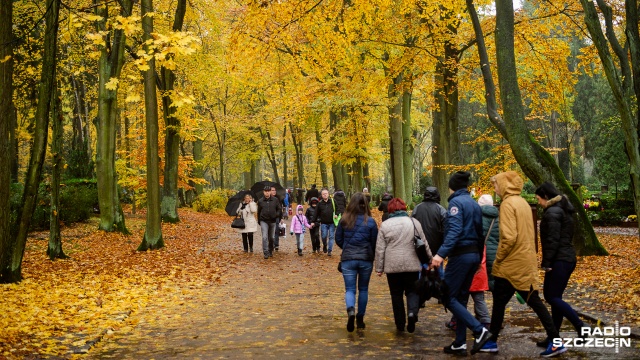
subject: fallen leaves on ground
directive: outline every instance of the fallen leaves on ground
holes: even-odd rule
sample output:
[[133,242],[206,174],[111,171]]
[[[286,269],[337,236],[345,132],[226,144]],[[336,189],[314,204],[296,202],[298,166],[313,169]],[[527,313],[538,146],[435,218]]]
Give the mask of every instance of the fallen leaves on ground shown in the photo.
[[0,285],[2,304],[0,308],[0,357],[21,357],[37,355],[61,355],[86,352],[91,345],[105,334],[117,330],[126,324],[123,320],[151,303],[166,302],[183,302],[189,298],[189,293],[205,285],[217,282],[230,264],[224,254],[206,249],[222,232],[222,226],[227,226],[228,216],[201,214],[188,210],[180,210],[181,222],[177,224],[163,224],[163,236],[166,247],[158,251],[136,252],[144,232],[144,213],[129,217],[126,224],[133,234],[128,236],[116,233],[106,233],[97,230],[97,219],[65,228],[62,233],[64,250],[71,259],[50,261],[46,255],[48,232],[31,233],[23,263],[23,280],[18,284]]

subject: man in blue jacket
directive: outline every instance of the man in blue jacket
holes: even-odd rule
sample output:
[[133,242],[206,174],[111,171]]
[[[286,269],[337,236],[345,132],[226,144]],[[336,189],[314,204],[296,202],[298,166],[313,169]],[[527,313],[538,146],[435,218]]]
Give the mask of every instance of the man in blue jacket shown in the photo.
[[449,205],[443,244],[438,250],[431,263],[431,267],[441,267],[444,258],[449,257],[444,279],[444,303],[457,319],[456,338],[452,344],[444,348],[445,353],[460,355],[467,355],[466,336],[466,328],[472,330],[475,338],[472,349],[471,354],[477,353],[492,335],[467,309],[469,291],[473,278],[481,261],[481,250],[484,246],[482,232],[482,212],[480,207],[473,199],[467,190],[470,176],[470,172],[456,172],[449,180],[450,197],[448,199]]

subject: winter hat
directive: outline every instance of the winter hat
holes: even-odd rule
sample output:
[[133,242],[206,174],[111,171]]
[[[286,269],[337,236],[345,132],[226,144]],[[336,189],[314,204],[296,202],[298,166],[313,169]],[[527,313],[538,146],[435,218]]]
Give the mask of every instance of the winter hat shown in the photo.
[[549,200],[561,194],[555,187],[553,184],[547,181],[543,183],[535,190],[535,194],[541,197],[542,198]]
[[493,206],[493,200],[492,196],[488,194],[483,194],[478,200],[479,207],[480,206]]
[[309,200],[309,204],[318,203],[318,199],[317,197],[313,197]]
[[451,190],[456,191],[460,189],[463,189],[468,187],[471,174],[467,172],[458,171],[451,176],[449,180],[448,186]]
[[296,209],[296,212],[301,211],[303,211],[303,207],[302,205],[298,205]]

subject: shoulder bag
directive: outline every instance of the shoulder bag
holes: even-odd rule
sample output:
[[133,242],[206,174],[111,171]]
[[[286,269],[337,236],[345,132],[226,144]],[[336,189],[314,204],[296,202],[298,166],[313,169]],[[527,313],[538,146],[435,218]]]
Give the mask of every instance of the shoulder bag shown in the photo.
[[420,236],[418,232],[413,218],[409,218],[414,228],[414,236],[413,240],[415,248],[416,254],[418,257],[421,264],[425,264],[429,263],[428,255],[426,251],[426,246],[424,240]]

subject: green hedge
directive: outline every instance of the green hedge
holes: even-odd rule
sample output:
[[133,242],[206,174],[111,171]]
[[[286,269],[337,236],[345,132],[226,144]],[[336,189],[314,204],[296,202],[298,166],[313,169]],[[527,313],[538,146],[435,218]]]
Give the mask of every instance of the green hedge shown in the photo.
[[[96,180],[76,179],[69,179],[60,184],[60,220],[64,223],[70,223],[79,222],[87,220],[98,206],[97,185]],[[51,188],[49,183],[42,182],[39,187],[36,208],[32,216],[31,226],[31,230],[44,230],[49,228],[51,199]],[[17,219],[23,188],[23,184],[17,183],[11,185],[11,195],[10,199],[11,207],[11,219],[14,226]]]

